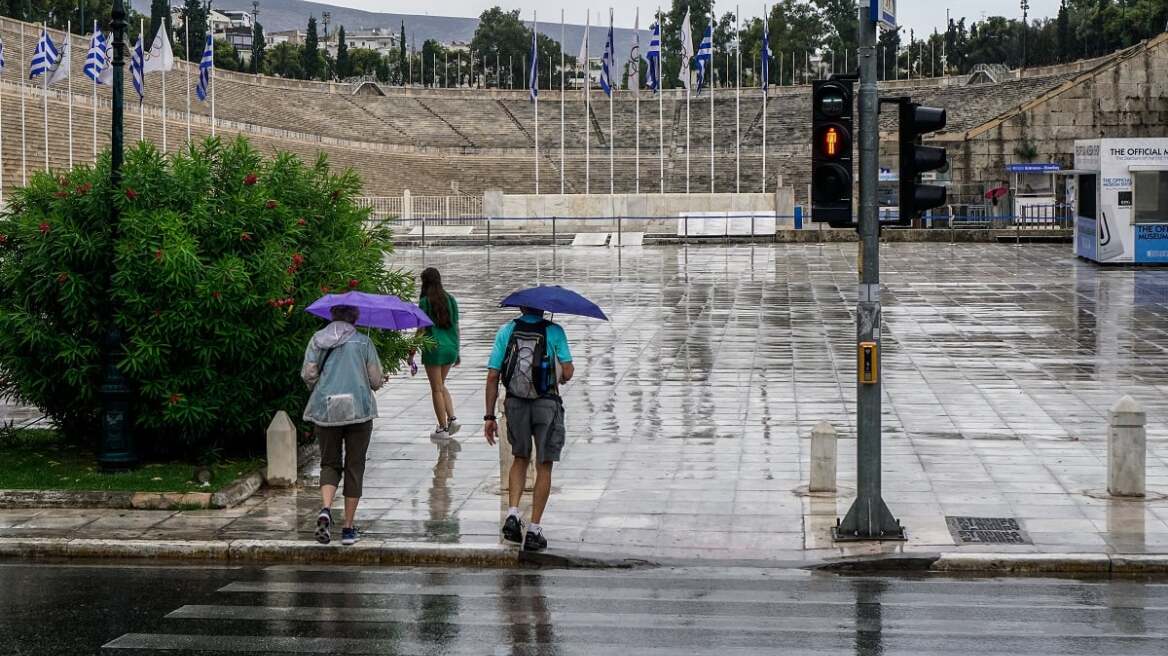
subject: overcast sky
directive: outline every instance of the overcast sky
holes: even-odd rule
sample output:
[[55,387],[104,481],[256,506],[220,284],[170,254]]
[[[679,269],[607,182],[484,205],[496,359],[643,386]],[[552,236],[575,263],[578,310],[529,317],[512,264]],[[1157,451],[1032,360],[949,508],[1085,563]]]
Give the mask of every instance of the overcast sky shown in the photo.
[[[595,25],[597,12],[602,12],[606,20],[609,7],[616,7],[615,21],[618,26],[632,27],[637,1],[617,3],[592,0],[438,0],[396,0],[389,2],[382,0],[318,0],[338,5],[372,11],[453,16],[476,17],[485,9],[497,5],[507,9],[521,9],[525,18],[529,20],[533,9],[539,9],[541,21],[558,22],[561,9],[565,10],[565,18],[570,23],[584,24],[585,8],[591,8]],[[900,23],[911,27],[920,33],[943,29],[947,5],[955,19],[963,15],[972,20],[980,20],[983,15],[1001,15],[1020,18],[1020,0],[981,0],[975,3],[952,0],[931,1],[923,0],[899,0]],[[1053,17],[1057,12],[1059,0],[1030,0],[1030,17]],[[762,15],[762,2],[740,3],[743,16]],[[714,4],[718,15],[733,10],[735,3],[730,0]],[[641,7],[642,13],[649,14],[656,5],[648,0]],[[661,5],[668,6],[672,3],[668,0],[662,0]],[[642,20],[642,29],[647,23]]]

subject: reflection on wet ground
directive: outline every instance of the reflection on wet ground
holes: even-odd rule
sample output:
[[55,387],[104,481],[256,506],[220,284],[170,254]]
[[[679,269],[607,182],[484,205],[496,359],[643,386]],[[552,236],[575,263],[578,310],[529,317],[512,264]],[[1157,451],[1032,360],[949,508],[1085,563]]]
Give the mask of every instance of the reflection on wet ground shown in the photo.
[[[426,379],[399,374],[381,393],[361,515],[366,534],[377,539],[495,544],[502,502],[498,494],[498,454],[478,435],[486,361],[495,330],[515,314],[496,303],[514,289],[538,283],[565,284],[599,302],[613,321],[561,317],[575,354],[576,380],[565,389],[568,442],[544,523],[554,549],[662,557],[738,559],[797,559],[833,553],[827,530],[850,503],[854,482],[854,244],[628,248],[624,249],[520,248],[407,250],[394,256],[393,264],[414,271],[436,265],[461,306],[463,365],[453,370],[449,385],[465,427],[450,445],[434,445],[427,437],[434,424]],[[953,548],[944,516],[1017,517],[1034,544],[1005,548],[1048,551],[1168,551],[1168,502],[1115,502],[1085,494],[1106,488],[1106,412],[1123,393],[1145,404],[1149,418],[1148,488],[1168,493],[1168,351],[1168,270],[1102,268],[1074,259],[1066,246],[898,244],[883,246],[884,486],[889,505],[909,529],[908,549]],[[317,501],[311,489],[296,496],[270,496],[256,501],[237,517],[177,515],[138,530],[144,536],[212,532],[221,537],[307,537]],[[805,497],[795,492],[806,480],[810,429],[824,419],[840,431],[840,497]],[[0,534],[36,528],[36,516],[14,523],[0,513]]]

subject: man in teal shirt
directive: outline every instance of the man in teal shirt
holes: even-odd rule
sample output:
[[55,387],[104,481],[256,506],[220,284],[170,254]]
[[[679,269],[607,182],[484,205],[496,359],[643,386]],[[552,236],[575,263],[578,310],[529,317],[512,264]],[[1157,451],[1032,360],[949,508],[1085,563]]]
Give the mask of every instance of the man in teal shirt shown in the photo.
[[[524,307],[519,318],[502,326],[498,332],[488,364],[484,433],[488,443],[494,446],[498,437],[498,425],[494,414],[502,372],[517,328],[525,335],[542,333],[546,344],[547,361],[553,371],[557,371],[551,386],[536,398],[522,398],[509,393],[504,404],[508,424],[508,437],[514,458],[508,478],[509,510],[502,529],[503,540],[522,545],[525,550],[542,551],[547,545],[540,523],[550,494],[552,467],[559,460],[565,439],[564,414],[558,386],[568,382],[575,372],[567,339],[561,326],[544,319],[542,310]],[[531,520],[524,535],[519,507],[534,442],[537,476],[533,496]]]

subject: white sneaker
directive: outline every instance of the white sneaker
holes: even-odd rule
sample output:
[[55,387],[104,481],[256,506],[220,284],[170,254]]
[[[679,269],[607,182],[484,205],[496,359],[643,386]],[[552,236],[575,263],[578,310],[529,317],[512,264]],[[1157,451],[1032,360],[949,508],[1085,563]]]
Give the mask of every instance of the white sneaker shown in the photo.
[[449,422],[446,428],[447,432],[452,436],[458,433],[461,428],[461,424],[459,423],[457,419],[453,417],[449,419]]
[[442,441],[450,439],[450,434],[447,429],[439,426],[430,434],[430,439],[433,441]]

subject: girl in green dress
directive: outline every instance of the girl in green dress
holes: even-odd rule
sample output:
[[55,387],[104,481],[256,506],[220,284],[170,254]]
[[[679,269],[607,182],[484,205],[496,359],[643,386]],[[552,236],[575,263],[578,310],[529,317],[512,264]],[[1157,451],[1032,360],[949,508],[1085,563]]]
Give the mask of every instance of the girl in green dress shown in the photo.
[[433,340],[434,346],[424,349],[421,357],[430,385],[437,426],[430,438],[437,440],[447,439],[461,428],[456,418],[452,399],[445,383],[451,367],[460,364],[459,350],[458,307],[456,300],[444,290],[439,271],[431,267],[424,270],[421,275],[421,295],[419,306],[430,318],[434,325],[419,331]]

